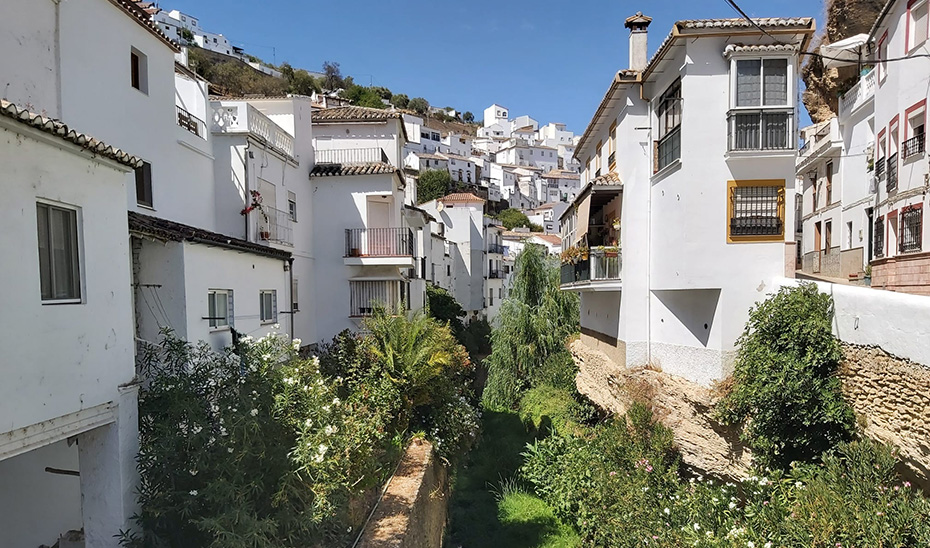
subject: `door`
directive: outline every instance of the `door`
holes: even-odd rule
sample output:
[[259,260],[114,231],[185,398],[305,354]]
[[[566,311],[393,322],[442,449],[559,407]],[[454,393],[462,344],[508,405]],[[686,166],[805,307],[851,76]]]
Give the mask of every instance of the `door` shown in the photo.
[[820,273],[821,253],[821,223],[817,221],[814,225],[814,252],[812,272],[816,273]]
[[390,229],[391,221],[392,204],[390,198],[382,198],[368,198],[367,203],[367,225],[366,236],[363,240],[362,255],[381,256],[389,256],[398,255],[394,231]]
[[867,244],[867,260],[869,263],[873,260],[874,226],[873,209],[870,208],[866,210],[867,220],[868,243]]

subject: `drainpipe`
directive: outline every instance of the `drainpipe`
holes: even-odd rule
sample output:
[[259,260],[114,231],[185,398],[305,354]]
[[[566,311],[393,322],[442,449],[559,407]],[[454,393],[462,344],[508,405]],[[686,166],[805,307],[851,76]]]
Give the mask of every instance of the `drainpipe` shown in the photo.
[[[251,202],[250,197],[249,165],[249,163],[251,152],[251,141],[247,139],[247,143],[244,152],[244,193],[245,203],[244,207],[248,207]],[[245,231],[245,241],[251,241],[249,229],[250,227],[249,218],[249,214],[244,215]]]
[[293,297],[294,277],[293,267],[294,259],[295,258],[291,257],[287,259],[287,269],[289,273],[289,277],[290,285],[287,293],[290,299],[290,304],[289,308],[290,312],[290,331],[289,331],[291,339],[296,338],[295,329],[295,322],[294,318],[295,312],[293,305],[294,301]]
[[[647,281],[647,366],[652,366],[652,327],[651,318],[652,306],[651,283],[651,266],[652,242],[652,200],[653,188],[650,175],[649,186],[649,191],[647,197],[647,250],[646,255],[647,259],[646,263]],[[652,154],[653,140],[653,112],[651,98],[648,102],[649,106],[648,110],[649,120],[647,144],[649,152],[650,162],[650,170],[654,170],[655,155]],[[642,93],[642,83],[641,88]]]

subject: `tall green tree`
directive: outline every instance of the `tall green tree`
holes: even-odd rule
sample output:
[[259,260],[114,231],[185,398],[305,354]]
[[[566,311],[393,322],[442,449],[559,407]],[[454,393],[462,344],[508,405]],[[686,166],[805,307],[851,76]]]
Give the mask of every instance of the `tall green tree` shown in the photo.
[[324,75],[324,84],[327,90],[335,90],[339,88],[346,87],[341,73],[340,64],[336,62],[325,61],[322,67]]
[[429,104],[427,100],[421,97],[417,97],[410,100],[408,104],[408,108],[422,115],[427,113],[429,109]]
[[521,211],[515,208],[508,208],[496,216],[503,226],[510,230],[517,227],[525,227],[530,228],[531,224],[527,216]]
[[579,301],[576,294],[559,290],[559,267],[542,246],[527,245],[517,258],[510,296],[503,302],[497,326],[492,335],[492,352],[488,359],[489,375],[484,395],[485,404],[494,408],[513,408],[526,389],[544,381],[543,377],[553,362],[561,362],[567,352],[566,345],[568,337],[579,330]]
[[473,123],[474,121],[474,115],[471,111],[467,111],[463,114],[462,118],[465,123]]
[[390,98],[392,105],[398,108],[403,109],[408,107],[409,99],[406,94],[395,94]]
[[417,183],[417,193],[418,203],[423,203],[443,197],[447,194],[452,184],[452,179],[448,172],[444,170],[425,170],[420,173]]

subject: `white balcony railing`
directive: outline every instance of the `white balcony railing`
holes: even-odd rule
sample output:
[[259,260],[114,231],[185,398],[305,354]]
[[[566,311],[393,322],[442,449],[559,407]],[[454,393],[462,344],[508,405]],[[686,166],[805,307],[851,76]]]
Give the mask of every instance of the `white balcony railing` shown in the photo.
[[293,245],[293,240],[292,221],[289,213],[278,209],[266,206],[262,206],[261,210],[253,213],[257,218],[257,230],[260,241],[274,242],[289,245]]
[[317,149],[315,152],[315,159],[317,164],[343,164],[347,165],[358,164],[375,163],[379,162],[390,163],[386,154],[380,147],[374,147],[370,148],[330,149]]
[[261,139],[271,147],[293,159],[295,154],[294,138],[260,111],[245,101],[218,101],[212,103],[213,109],[212,132],[217,133],[250,133]]
[[864,76],[860,78],[860,81],[843,95],[839,101],[839,117],[844,118],[860,107],[874,95],[876,87],[876,72],[874,68]]

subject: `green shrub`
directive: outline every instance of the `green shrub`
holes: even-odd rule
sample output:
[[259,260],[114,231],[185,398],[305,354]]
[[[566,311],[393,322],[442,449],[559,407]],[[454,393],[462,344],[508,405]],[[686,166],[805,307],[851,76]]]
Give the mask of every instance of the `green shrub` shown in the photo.
[[557,434],[566,435],[580,432],[584,423],[590,420],[594,413],[593,409],[588,405],[580,403],[576,400],[574,389],[558,388],[544,384],[533,388],[524,393],[519,404],[519,412],[521,419],[524,423],[532,426],[535,430],[545,434],[551,431]]
[[796,288],[784,288],[752,309],[744,333],[740,338],[733,385],[717,407],[716,414],[722,423],[742,426],[741,439],[752,448],[754,458],[760,465],[787,469],[793,461],[812,461],[822,453],[851,438],[855,427],[854,413],[842,397],[840,381],[835,374],[842,354],[831,328],[833,305],[829,295],[819,293],[815,284],[804,284]]

